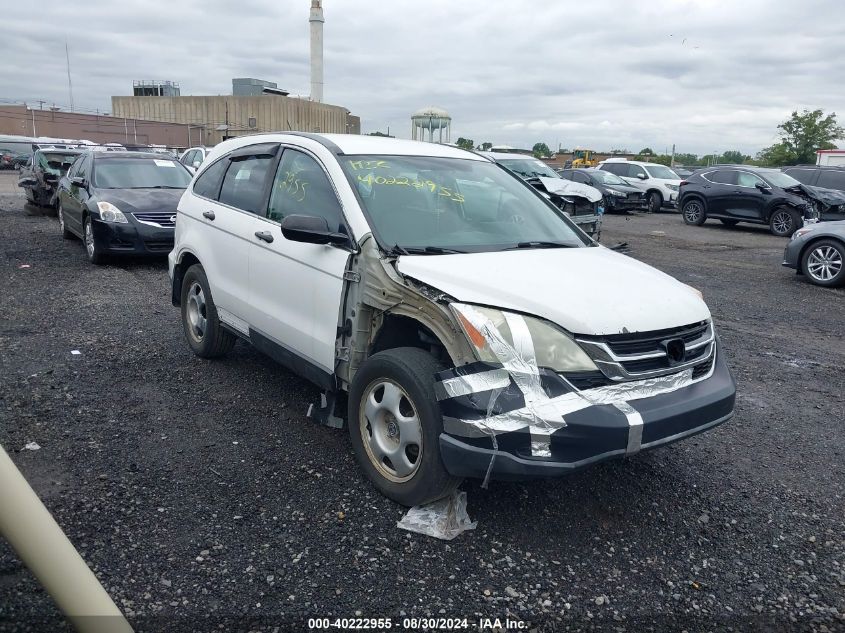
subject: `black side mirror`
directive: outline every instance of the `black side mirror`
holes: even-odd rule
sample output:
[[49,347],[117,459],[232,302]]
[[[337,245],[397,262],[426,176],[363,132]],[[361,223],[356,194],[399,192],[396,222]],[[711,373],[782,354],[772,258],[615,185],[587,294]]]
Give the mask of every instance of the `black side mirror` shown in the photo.
[[755,182],[755,187],[762,192],[768,192],[770,188],[765,184],[761,182],[757,182],[756,184]]
[[350,241],[349,237],[345,234],[330,231],[326,219],[322,217],[294,214],[284,218],[281,223],[282,234],[288,240],[308,243],[319,244],[349,245]]
[[83,188],[87,188],[87,182],[84,177],[77,176],[70,179],[71,184],[78,187]]

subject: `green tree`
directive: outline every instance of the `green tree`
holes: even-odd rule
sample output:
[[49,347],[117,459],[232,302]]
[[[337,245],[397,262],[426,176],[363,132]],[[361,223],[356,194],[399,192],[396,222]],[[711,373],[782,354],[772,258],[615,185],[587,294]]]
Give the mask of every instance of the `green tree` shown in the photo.
[[669,166],[671,161],[671,155],[659,155],[650,157],[650,161],[656,163],[667,166]]
[[698,155],[690,153],[676,153],[674,157],[675,164],[678,164],[686,166],[693,166],[702,164]]
[[743,164],[747,157],[741,152],[736,150],[728,150],[723,153],[719,158],[719,163],[730,164]]
[[474,141],[471,139],[467,139],[463,137],[459,137],[456,142],[457,147],[467,150],[473,150],[475,147]]
[[807,163],[814,163],[816,158],[815,151],[819,149],[831,149],[835,147],[834,141],[845,136],[845,130],[837,122],[835,113],[825,115],[822,109],[817,109],[812,111],[805,110],[801,113],[793,111],[790,118],[778,126],[781,140],[777,143],[761,151],[758,155],[758,159],[769,165],[783,165]]
[[493,146],[494,145],[490,142],[483,142],[479,147],[480,150],[485,151],[489,151]]
[[651,148],[647,147],[642,149],[638,152],[638,155],[654,155],[654,151]]
[[551,156],[551,150],[545,143],[539,142],[534,144],[532,151],[535,158],[547,157]]

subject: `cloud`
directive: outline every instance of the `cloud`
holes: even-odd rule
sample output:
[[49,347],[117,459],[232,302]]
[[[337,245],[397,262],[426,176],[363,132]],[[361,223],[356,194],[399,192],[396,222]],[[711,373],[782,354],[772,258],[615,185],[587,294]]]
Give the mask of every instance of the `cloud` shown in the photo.
[[[664,150],[675,144],[678,151],[708,152],[735,148],[751,154],[773,141],[778,125],[792,110],[806,107],[834,110],[845,101],[845,88],[839,80],[845,48],[845,4],[811,0],[800,3],[757,0],[653,0],[620,8],[614,0],[533,5],[475,0],[430,0],[423,9],[411,0],[371,3],[325,0],[325,98],[362,116],[364,131],[380,130],[408,136],[411,112],[430,103],[447,109],[453,118],[452,135],[528,148],[540,140],[551,146]],[[131,94],[132,79],[168,79],[180,82],[183,94],[230,94],[232,76],[270,79],[297,95],[309,92],[308,0],[170,0],[87,0],[84,4],[43,0],[35,17],[31,5],[15,2],[4,8],[3,63],[0,67],[0,98],[69,104],[63,43],[69,42],[75,102],[80,108],[110,110],[110,96]]]

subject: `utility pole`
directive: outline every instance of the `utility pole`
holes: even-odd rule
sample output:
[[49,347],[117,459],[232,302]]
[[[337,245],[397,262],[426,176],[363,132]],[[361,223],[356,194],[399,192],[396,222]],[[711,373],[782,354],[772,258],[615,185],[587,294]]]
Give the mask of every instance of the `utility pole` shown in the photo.
[[33,137],[37,137],[36,131],[35,116],[34,111],[35,113],[34,107],[32,110],[31,108],[32,122],[32,135]]
[[674,167],[675,146],[675,144],[673,144],[672,149],[672,151],[670,159],[670,167]]
[[126,119],[124,116],[125,139],[125,142],[128,143],[128,124]]
[[69,60],[69,53],[67,39],[65,43],[66,53],[66,61],[68,84],[69,89],[70,107],[70,111],[73,112],[74,108],[73,94],[71,76]]

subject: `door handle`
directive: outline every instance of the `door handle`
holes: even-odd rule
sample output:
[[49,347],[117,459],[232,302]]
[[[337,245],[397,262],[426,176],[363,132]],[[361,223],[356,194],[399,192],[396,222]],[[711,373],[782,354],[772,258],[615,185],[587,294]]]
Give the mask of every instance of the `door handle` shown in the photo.
[[205,211],[202,215],[209,220],[213,221],[215,218],[215,213],[212,211]]
[[253,235],[257,238],[268,243],[273,243],[274,239],[271,233],[266,231],[258,231]]

